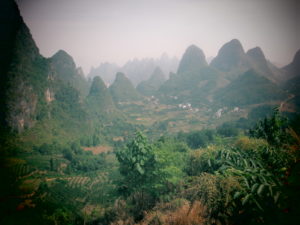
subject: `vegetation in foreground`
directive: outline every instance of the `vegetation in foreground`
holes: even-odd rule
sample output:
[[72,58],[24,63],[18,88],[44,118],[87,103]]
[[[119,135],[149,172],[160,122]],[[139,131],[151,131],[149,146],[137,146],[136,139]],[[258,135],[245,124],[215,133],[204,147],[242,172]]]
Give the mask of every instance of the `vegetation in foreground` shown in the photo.
[[114,151],[108,151],[96,155],[83,149],[78,141],[65,145],[55,143],[38,146],[30,152],[15,148],[15,143],[11,137],[6,145],[11,147],[1,161],[2,182],[8,185],[1,185],[1,224],[171,224],[294,224],[299,218],[299,173],[299,152],[300,142],[297,129],[276,110],[273,115],[262,120],[246,135],[227,124],[214,130],[204,130],[178,134],[174,136],[162,136],[158,139],[151,141],[139,131],[134,138],[125,145],[121,142],[114,147]]

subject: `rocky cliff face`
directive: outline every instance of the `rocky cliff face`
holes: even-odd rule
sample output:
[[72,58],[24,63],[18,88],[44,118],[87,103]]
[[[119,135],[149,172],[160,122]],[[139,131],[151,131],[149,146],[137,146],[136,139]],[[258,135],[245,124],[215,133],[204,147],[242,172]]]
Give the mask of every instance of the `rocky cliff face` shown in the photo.
[[38,97],[36,93],[34,93],[32,86],[29,85],[24,82],[25,81],[19,80],[20,81],[14,80],[14,82],[18,82],[18,85],[19,89],[10,95],[10,98],[7,103],[8,105],[9,112],[7,115],[6,121],[8,126],[14,130],[18,131],[19,132],[23,131],[25,128],[29,128],[33,126],[35,124],[36,118],[35,119],[37,105]]
[[1,58],[7,58],[1,64],[1,125],[7,128],[20,132],[26,128],[32,127],[35,123],[39,108],[39,103],[44,97],[45,88],[47,81],[48,64],[46,59],[41,56],[28,28],[23,21],[16,5],[13,1],[5,0],[0,3],[5,5],[4,8],[0,7],[2,19],[8,23],[6,24],[1,23],[0,29],[6,39],[10,38],[10,41],[7,40],[8,47],[1,52]]
[[69,85],[82,92],[87,91],[87,83],[78,68],[76,68],[74,61],[68,54],[63,51],[58,52],[55,57],[48,59],[41,56],[28,28],[22,18],[16,4],[11,0],[1,0],[0,11],[0,29],[1,33],[0,38],[1,44],[0,59],[0,108],[1,128],[21,132],[25,129],[33,127],[35,123],[51,116],[51,109],[50,105],[55,101],[57,92],[61,93],[65,93],[64,101],[70,101],[69,97],[62,89]]

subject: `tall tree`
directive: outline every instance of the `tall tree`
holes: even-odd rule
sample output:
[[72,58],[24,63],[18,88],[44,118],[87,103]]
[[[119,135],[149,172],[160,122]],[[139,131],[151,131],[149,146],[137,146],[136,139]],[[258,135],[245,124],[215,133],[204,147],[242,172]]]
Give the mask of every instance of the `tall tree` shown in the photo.
[[126,148],[124,150],[117,152],[117,158],[120,164],[120,172],[124,178],[124,187],[126,190],[126,192],[130,194],[136,191],[140,191],[144,192],[152,188],[155,182],[155,170],[156,162],[154,153],[152,145],[149,144],[147,139],[141,132],[137,132],[135,139],[131,143],[127,144]]

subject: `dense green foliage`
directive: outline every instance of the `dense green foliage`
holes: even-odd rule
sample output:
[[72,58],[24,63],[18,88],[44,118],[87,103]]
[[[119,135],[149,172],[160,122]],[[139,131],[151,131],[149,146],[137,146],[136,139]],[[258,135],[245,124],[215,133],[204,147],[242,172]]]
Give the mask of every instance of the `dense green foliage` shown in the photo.
[[269,144],[275,146],[280,146],[289,142],[289,136],[286,130],[288,126],[287,118],[281,116],[278,110],[279,109],[276,109],[273,115],[262,120],[258,122],[256,126],[252,129],[251,128],[249,132],[252,137],[261,138],[263,138],[268,141]]
[[[203,130],[186,133],[179,133],[173,137],[164,136],[152,142],[139,131],[126,145],[120,143],[115,146],[116,154],[109,152],[96,155],[84,150],[78,141],[66,144],[54,143],[37,145],[31,153],[18,150],[4,162],[3,178],[15,189],[2,189],[4,195],[29,196],[17,198],[8,208],[1,204],[3,221],[7,224],[14,224],[17,220],[4,214],[9,210],[22,219],[34,213],[40,214],[25,220],[30,224],[40,223],[53,224],[79,224],[84,222],[88,224],[112,224],[118,221],[126,224],[143,223],[150,224],[154,221],[166,225],[166,213],[168,220],[176,221],[180,220],[193,221],[197,224],[270,224],[294,221],[297,216],[294,212],[299,208],[299,204],[293,200],[298,196],[295,188],[299,187],[299,180],[297,176],[299,169],[299,145],[287,132],[288,122],[276,110],[273,115],[260,122],[253,130],[261,131],[255,133],[255,138],[237,136],[236,128],[225,122],[215,130]],[[289,137],[287,142],[280,137]],[[193,212],[187,215],[185,210]],[[11,150],[16,146],[11,143]]]
[[120,173],[124,176],[125,188],[128,189],[128,192],[131,193],[138,190],[151,189],[153,185],[153,183],[157,178],[155,175],[155,155],[154,157],[152,146],[148,143],[146,139],[141,133],[137,133],[136,138],[132,142],[128,144],[126,149],[118,152],[117,157],[120,164]]
[[179,133],[178,135],[178,139],[186,142],[189,147],[193,149],[201,148],[202,147],[206,147],[208,144],[213,142],[214,138],[214,131],[212,130],[202,130],[200,131],[195,131],[188,133]]

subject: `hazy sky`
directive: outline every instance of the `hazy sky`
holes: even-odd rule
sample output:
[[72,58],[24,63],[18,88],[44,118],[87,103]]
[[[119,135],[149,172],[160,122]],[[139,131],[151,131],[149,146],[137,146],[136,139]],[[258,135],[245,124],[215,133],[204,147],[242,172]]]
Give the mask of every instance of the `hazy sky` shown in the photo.
[[31,32],[42,54],[48,58],[61,48],[72,55],[77,65],[83,67],[85,72],[88,72],[91,66],[97,66],[102,62],[115,62],[121,65],[131,58],[158,57],[165,51],[171,56],[176,55],[179,59],[190,44],[195,44],[203,50],[207,57],[216,55],[222,45],[234,38],[239,39],[243,45],[245,50],[258,46],[262,48],[267,58],[281,64],[286,64],[291,61],[295,53],[300,47],[300,0],[17,0],[23,17]]

